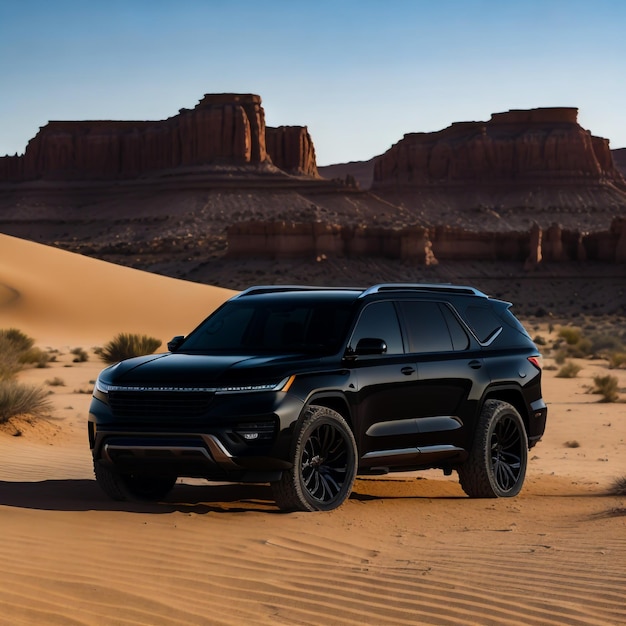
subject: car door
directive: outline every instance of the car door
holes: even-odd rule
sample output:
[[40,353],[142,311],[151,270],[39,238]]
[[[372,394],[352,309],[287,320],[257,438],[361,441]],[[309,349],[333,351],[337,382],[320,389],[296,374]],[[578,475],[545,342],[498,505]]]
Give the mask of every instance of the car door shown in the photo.
[[467,433],[470,429],[483,391],[489,383],[489,375],[478,343],[466,330],[450,306],[446,302],[415,300],[408,300],[398,303],[400,314],[407,338],[407,348],[414,360],[417,370],[417,382],[411,399],[419,433],[417,445],[423,453],[441,446],[448,447],[456,446],[463,447],[467,445]]
[[[348,344],[348,354],[357,354],[349,359],[352,375],[351,402],[354,408],[355,434],[362,459],[365,455],[374,465],[377,451],[407,447],[407,437],[414,439],[417,433],[411,399],[415,395],[417,380],[417,372],[413,356],[405,353],[404,342],[395,305],[392,301],[379,301],[367,304],[361,312]],[[387,349],[381,354],[358,354],[358,344],[364,339],[383,339]]]

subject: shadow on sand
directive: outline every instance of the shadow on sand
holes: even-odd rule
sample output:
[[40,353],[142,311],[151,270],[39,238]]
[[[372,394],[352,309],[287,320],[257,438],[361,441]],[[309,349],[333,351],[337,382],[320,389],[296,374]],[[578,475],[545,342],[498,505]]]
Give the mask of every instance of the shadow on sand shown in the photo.
[[120,502],[112,500],[103,493],[95,481],[85,479],[69,480],[48,480],[37,482],[16,482],[0,481],[0,506],[7,506],[28,509],[55,511],[120,511],[138,513],[165,514],[177,511],[201,513],[216,512],[241,512],[258,511],[275,513],[279,512],[274,503],[269,485],[251,484],[225,484],[194,486],[182,484],[176,485],[168,497],[161,502],[126,501]]

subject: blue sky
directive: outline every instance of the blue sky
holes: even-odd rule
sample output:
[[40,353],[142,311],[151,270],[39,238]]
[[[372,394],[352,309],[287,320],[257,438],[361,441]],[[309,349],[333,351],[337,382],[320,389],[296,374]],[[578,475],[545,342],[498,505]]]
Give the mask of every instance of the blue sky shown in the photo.
[[0,155],[23,153],[30,138],[50,120],[119,119],[164,119],[196,105],[205,93],[258,93],[262,98],[268,125],[307,125],[314,140],[319,165],[367,159],[382,153],[409,132],[441,130],[456,121],[488,120],[492,113],[510,109],[555,106],[579,107],[579,123],[594,134],[610,139],[612,149],[626,147],[626,3],[622,0],[412,0],[263,0],[0,0]]

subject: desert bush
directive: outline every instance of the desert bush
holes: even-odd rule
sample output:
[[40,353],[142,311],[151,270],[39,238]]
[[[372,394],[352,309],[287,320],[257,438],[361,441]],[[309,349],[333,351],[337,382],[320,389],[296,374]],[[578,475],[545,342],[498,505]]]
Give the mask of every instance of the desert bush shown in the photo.
[[611,495],[622,496],[626,496],[626,474],[614,480],[611,486],[609,491]]
[[559,330],[558,335],[561,338],[565,340],[568,345],[575,345],[581,340],[582,332],[580,328],[571,326],[566,326],[568,327],[563,327]]
[[8,329],[0,329],[0,341],[6,342],[6,345],[10,345],[15,353],[22,353],[26,352],[32,348],[34,344],[34,340],[26,335],[18,329],[14,328]]
[[598,375],[593,378],[595,387],[591,388],[591,393],[602,395],[600,402],[615,402],[619,399],[618,386],[618,379],[614,376],[609,375],[603,376]]
[[570,448],[578,448],[580,447],[580,443],[576,440],[569,440],[564,443],[564,445],[565,447]]
[[46,384],[50,386],[65,386],[65,383],[63,379],[59,377],[55,377],[52,379],[46,380],[45,383]]
[[554,359],[556,364],[558,365],[562,365],[564,364],[566,360],[568,355],[566,351],[564,350],[558,350],[554,355]]
[[622,368],[626,368],[626,352],[613,352],[608,355],[609,364],[609,368],[614,369]]
[[618,334],[605,332],[603,333],[594,333],[589,336],[589,339],[591,343],[591,349],[594,354],[602,355],[621,350],[624,350],[624,345],[623,341]]
[[556,375],[556,377],[561,378],[575,378],[578,374],[582,368],[577,364],[572,361],[567,361],[561,368]]
[[34,354],[35,347],[33,349],[34,340],[15,328],[8,329],[0,329],[0,381],[12,380],[28,361],[28,353]]
[[533,340],[534,343],[538,346],[544,346],[547,344],[546,339],[542,336],[540,335],[536,335]]
[[48,352],[36,347],[32,347],[19,355],[19,359],[22,364],[34,365],[35,367],[42,368],[47,367],[51,357]]
[[78,347],[71,350],[71,352],[75,357],[73,360],[75,363],[88,361],[89,356],[87,352],[83,349]]
[[146,355],[154,353],[161,345],[161,340],[149,336],[127,333],[120,333],[112,340],[107,343],[104,347],[96,349],[96,352],[101,359],[107,363],[112,364],[131,357]]
[[43,388],[23,384],[12,381],[4,381],[0,383],[0,423],[6,422],[11,418],[17,415],[27,414],[33,417],[40,417],[49,413],[51,406],[47,391]]

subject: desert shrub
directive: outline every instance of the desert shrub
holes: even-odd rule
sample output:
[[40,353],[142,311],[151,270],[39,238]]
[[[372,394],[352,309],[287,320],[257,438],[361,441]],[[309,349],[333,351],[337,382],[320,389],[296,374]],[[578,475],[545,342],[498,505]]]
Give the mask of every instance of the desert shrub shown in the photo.
[[564,445],[565,447],[570,448],[578,448],[580,447],[580,443],[576,440],[569,440],[564,443]]
[[594,348],[592,340],[582,335],[582,330],[577,327],[569,326],[560,328],[558,335],[559,339],[554,343],[553,347],[559,351],[565,357],[584,358],[594,354]]
[[559,330],[558,335],[561,338],[565,340],[568,345],[574,345],[580,341],[582,332],[580,328],[576,327],[569,326],[567,327],[563,327]]
[[571,361],[567,361],[561,368],[556,375],[556,377],[561,378],[575,378],[578,374],[582,368],[578,365]]
[[33,348],[34,340],[15,328],[9,329],[0,329],[0,381],[11,380],[22,369],[25,364],[29,362],[27,355],[37,349]]
[[533,340],[536,345],[539,346],[544,346],[547,344],[546,340],[543,336],[539,335],[536,335]]
[[40,417],[49,413],[51,406],[47,391],[43,388],[23,384],[13,381],[4,381],[0,383],[0,423],[6,422],[11,418],[17,415],[27,414],[33,417]]
[[36,347],[32,347],[19,355],[19,359],[22,364],[26,364],[33,365],[39,368],[46,368],[51,358],[49,353]]
[[624,349],[624,344],[620,336],[614,333],[605,333],[594,333],[589,336],[592,352],[599,355],[606,354]]
[[616,478],[611,486],[609,491],[611,495],[622,496],[626,496],[626,475]]
[[6,345],[10,345],[15,353],[22,353],[26,352],[32,348],[34,344],[34,340],[26,335],[18,329],[11,328],[9,329],[0,329],[0,340],[6,342]]
[[55,377],[52,379],[46,380],[45,383],[46,384],[50,386],[65,386],[65,383],[63,379],[59,377]]
[[71,350],[71,352],[75,357],[73,360],[75,363],[88,361],[89,356],[87,352],[82,348],[78,347]]
[[146,355],[154,353],[161,345],[161,340],[149,336],[127,333],[120,333],[103,347],[96,350],[96,352],[101,359],[107,363],[111,364],[132,357]]
[[619,399],[618,386],[618,379],[614,376],[609,375],[603,376],[598,375],[593,378],[595,387],[591,388],[591,393],[602,395],[601,402],[615,402]]
[[559,350],[555,353],[554,357],[556,365],[562,365],[564,364],[566,360],[568,355],[566,351],[564,350]]
[[622,368],[626,368],[626,352],[613,352],[608,355],[609,364],[609,368],[614,369]]

